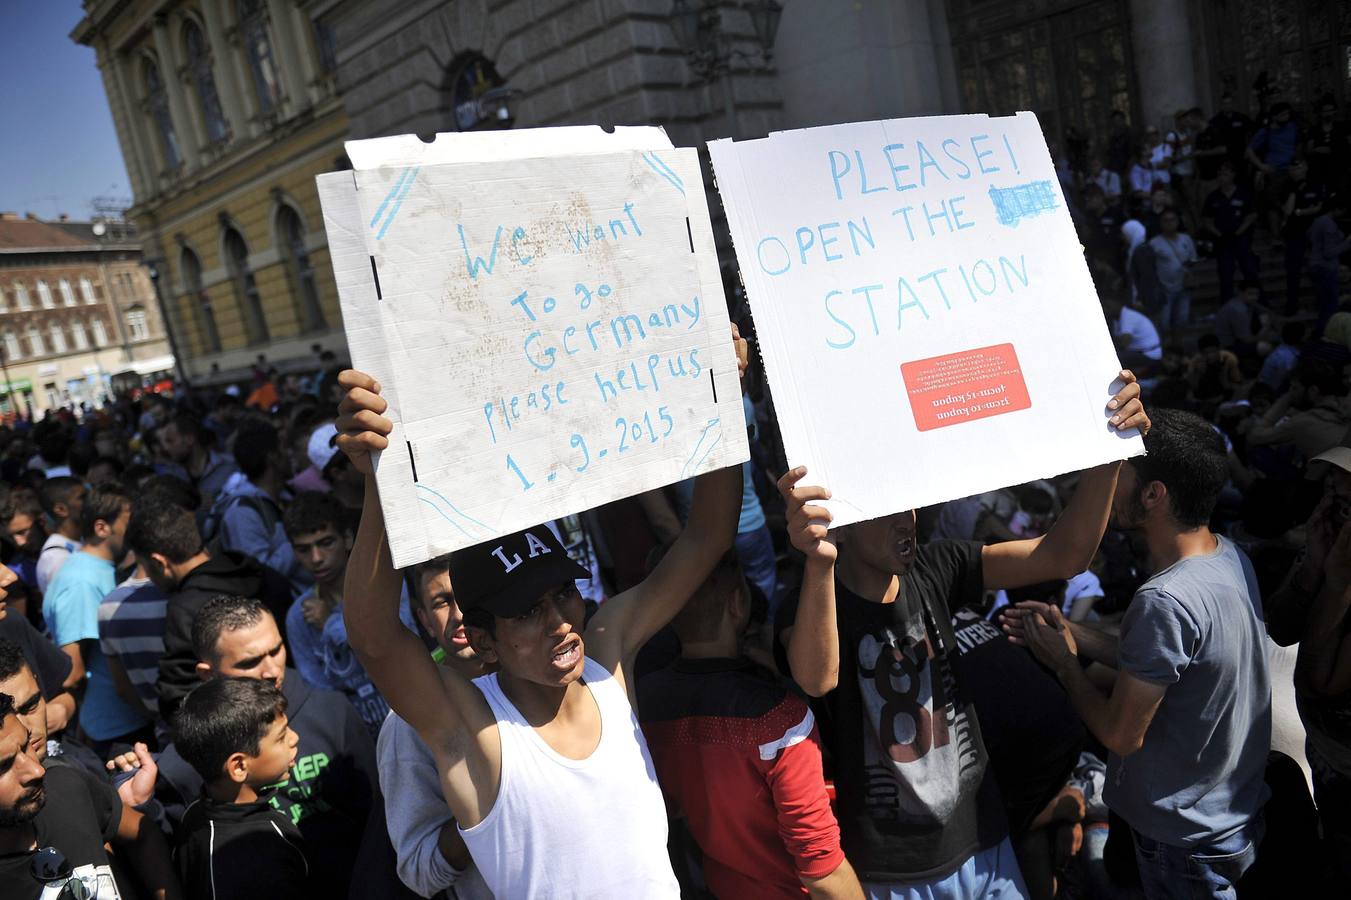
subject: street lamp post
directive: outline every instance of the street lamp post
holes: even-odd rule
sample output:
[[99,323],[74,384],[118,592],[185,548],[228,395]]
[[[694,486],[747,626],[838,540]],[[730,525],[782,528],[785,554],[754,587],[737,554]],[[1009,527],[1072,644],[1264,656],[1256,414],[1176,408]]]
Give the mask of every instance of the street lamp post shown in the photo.
[[156,301],[169,343],[171,352],[175,360],[175,367],[180,381],[185,387],[191,387],[187,376],[183,358],[179,350],[175,333],[170,320],[161,287],[160,279],[161,275],[158,265],[154,262],[147,263],[148,274],[151,279]]
[[722,83],[728,136],[735,138],[738,134],[733,78],[734,73],[733,62],[739,60],[747,62],[749,67],[768,67],[772,61],[774,41],[782,14],[782,4],[776,0],[746,0],[735,5],[749,14],[760,51],[759,58],[735,45],[735,37],[724,29],[722,19],[722,3],[718,0],[673,0],[670,16],[671,27],[695,74],[707,84],[717,77]]

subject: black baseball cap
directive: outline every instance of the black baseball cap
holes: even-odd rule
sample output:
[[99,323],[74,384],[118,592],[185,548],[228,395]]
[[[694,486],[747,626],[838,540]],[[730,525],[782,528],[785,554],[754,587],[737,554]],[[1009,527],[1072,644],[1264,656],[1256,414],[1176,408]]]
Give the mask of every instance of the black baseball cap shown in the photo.
[[451,553],[450,563],[456,600],[461,610],[482,609],[496,616],[507,618],[527,613],[546,592],[579,579],[590,578],[591,572],[571,559],[561,541],[548,526],[544,524]]

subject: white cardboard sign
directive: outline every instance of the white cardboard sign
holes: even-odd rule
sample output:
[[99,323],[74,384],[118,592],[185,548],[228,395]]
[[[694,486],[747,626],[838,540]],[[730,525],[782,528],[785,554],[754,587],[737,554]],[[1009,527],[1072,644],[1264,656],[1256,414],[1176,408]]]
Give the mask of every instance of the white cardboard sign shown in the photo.
[[696,150],[675,150],[660,129],[583,127],[440,136],[430,145],[410,136],[347,143],[354,170],[318,177],[326,229],[353,365],[380,380],[394,425],[390,447],[376,460],[376,476],[394,564],[400,567],[748,458],[736,361]]
[[710,151],[768,374],[789,464],[808,466],[808,482],[829,486],[834,525],[847,524],[1144,453],[1142,440],[1109,430],[1104,409],[1120,366],[1039,126],[1030,112],[1000,119],[979,115],[890,120],[781,132],[760,140],[712,142]]

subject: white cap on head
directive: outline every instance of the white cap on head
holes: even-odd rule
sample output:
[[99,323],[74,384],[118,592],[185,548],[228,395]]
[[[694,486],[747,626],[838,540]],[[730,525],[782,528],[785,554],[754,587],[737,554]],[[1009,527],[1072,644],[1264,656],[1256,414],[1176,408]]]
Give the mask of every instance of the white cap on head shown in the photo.
[[1309,463],[1320,462],[1325,462],[1351,473],[1351,447],[1343,446],[1338,446],[1329,449],[1311,459]]
[[310,436],[307,446],[307,456],[316,469],[322,473],[325,468],[339,452],[334,443],[338,433],[335,424],[330,422],[316,427]]

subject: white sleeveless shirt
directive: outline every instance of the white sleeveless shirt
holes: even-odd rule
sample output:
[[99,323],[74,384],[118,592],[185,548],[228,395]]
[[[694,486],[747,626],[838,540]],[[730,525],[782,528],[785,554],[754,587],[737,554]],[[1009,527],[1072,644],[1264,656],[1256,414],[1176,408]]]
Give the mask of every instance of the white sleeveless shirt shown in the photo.
[[668,834],[666,810],[646,743],[625,692],[609,671],[589,657],[584,660],[583,681],[598,705],[601,719],[601,741],[588,759],[572,760],[552,750],[502,692],[495,673],[473,679],[494,712],[501,738],[501,775],[496,802],[481,823],[460,832],[486,884],[499,900],[522,898],[560,898],[634,900],[641,898],[680,898],[666,846]]

